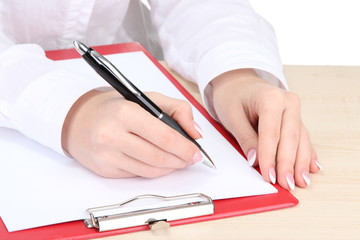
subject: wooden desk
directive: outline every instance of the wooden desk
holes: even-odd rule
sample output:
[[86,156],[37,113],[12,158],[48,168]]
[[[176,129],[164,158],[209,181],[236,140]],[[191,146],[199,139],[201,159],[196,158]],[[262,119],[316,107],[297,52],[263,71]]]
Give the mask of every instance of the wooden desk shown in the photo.
[[[164,232],[156,232],[146,231],[105,238],[110,239],[134,240],[139,239],[154,239],[158,240],[167,239],[257,239],[302,239],[327,239],[360,239],[360,66],[352,67],[302,66],[285,66],[284,70],[291,90],[299,95],[302,100],[302,112],[303,120],[309,131],[323,169],[317,175],[311,175],[311,186],[305,189],[296,188],[292,193],[301,201],[296,207],[256,214],[172,227]],[[182,81],[186,87],[200,100],[200,96],[195,85],[188,82]]]

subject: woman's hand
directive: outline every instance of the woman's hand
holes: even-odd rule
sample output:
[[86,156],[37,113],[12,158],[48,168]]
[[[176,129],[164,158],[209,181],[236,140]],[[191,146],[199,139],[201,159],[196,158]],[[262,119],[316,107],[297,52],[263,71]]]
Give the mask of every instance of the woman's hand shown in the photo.
[[[202,156],[198,148],[190,141],[136,104],[126,100],[118,93],[114,91],[105,91],[93,90],[79,98],[67,115],[62,132],[62,143],[63,149],[84,166],[102,176],[112,178],[118,178],[140,176],[148,178],[153,178],[165,175],[177,169],[184,168],[202,160]],[[190,136],[196,139],[202,136],[193,120],[192,109],[187,102],[171,98],[155,93],[146,94],[165,112],[176,120]]]
[[283,90],[272,85],[258,77],[254,70],[250,69],[241,69],[228,72],[221,75],[214,79],[211,83],[213,87],[213,104],[217,115],[222,123],[234,136],[247,156],[250,165],[255,165],[259,164],[262,175],[266,181],[274,183],[277,181],[281,186],[287,189],[294,189],[295,185],[302,187],[307,187],[310,183],[309,172],[315,172],[319,171],[320,167],[308,133],[302,122],[300,114],[300,100],[298,96],[293,93]]

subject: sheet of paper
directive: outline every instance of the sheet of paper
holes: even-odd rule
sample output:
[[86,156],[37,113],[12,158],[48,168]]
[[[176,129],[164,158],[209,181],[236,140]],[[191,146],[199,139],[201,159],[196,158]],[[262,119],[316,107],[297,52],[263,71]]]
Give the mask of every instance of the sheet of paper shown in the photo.
[[[271,185],[265,182],[258,172],[249,166],[246,161],[213,127],[194,107],[193,110],[196,122],[200,124],[204,132],[204,138],[198,141],[216,163],[217,171],[202,164],[197,164],[187,168],[156,179],[133,178],[129,179],[109,179],[101,177],[88,170],[72,159],[62,156],[10,129],[0,128],[0,215],[9,231],[13,231],[64,222],[88,218],[87,208],[119,203],[135,196],[143,194],[155,194],[168,196],[191,193],[203,193],[214,199],[221,199],[274,193],[278,191]],[[176,98],[185,99],[172,84],[150,60],[141,52],[108,55],[109,60],[116,66],[143,91],[157,91]],[[103,81],[81,58],[57,62],[62,66],[88,75],[94,81]]]

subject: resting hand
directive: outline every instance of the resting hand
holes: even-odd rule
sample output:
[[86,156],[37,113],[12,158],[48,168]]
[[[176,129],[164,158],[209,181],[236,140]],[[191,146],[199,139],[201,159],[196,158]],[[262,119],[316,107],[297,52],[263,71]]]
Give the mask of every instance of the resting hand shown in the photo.
[[[105,177],[116,178],[140,176],[150,178],[158,177],[193,164],[202,160],[201,154],[196,146],[177,132],[143,109],[135,103],[126,100],[118,93],[114,91],[105,92],[94,90],[83,96],[76,102],[67,115],[63,128],[62,137],[62,145],[64,150],[83,165],[98,174]],[[201,136],[194,124],[192,110],[189,104],[184,101],[178,100],[154,93],[149,93],[148,96],[165,112],[176,120],[190,136],[196,139]]]
[[211,83],[213,87],[213,104],[217,115],[224,126],[231,132],[238,142],[246,155],[251,165],[259,165],[261,173],[266,181],[275,183],[276,180],[283,187],[287,189],[294,189],[295,184],[301,187],[307,187],[310,183],[309,172],[317,172],[320,168],[315,152],[310,141],[309,135],[302,122],[300,114],[300,101],[298,96],[290,92],[283,90],[272,85],[258,77],[254,70],[250,69],[241,69],[228,72],[221,75],[214,79]]

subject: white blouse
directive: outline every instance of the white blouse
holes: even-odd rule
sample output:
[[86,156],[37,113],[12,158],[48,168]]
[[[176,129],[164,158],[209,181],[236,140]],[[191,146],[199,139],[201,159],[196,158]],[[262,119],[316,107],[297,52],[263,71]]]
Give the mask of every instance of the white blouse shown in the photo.
[[16,0],[1,0],[0,5],[0,126],[16,129],[31,138],[64,155],[61,145],[61,133],[64,120],[73,103],[83,94],[99,86],[80,75],[60,69],[50,60],[45,57],[44,50],[72,48],[72,40],[80,40],[91,46],[133,41],[141,42],[156,56],[161,56],[160,45],[167,64],[185,78],[197,83],[209,112],[216,118],[211,103],[211,86],[209,82],[217,76],[227,71],[242,68],[254,68],[259,76],[280,87],[287,88],[277,47],[275,34],[270,24],[254,12],[247,0],[154,0],[150,2],[151,11],[138,0],[37,0],[28,1]]

